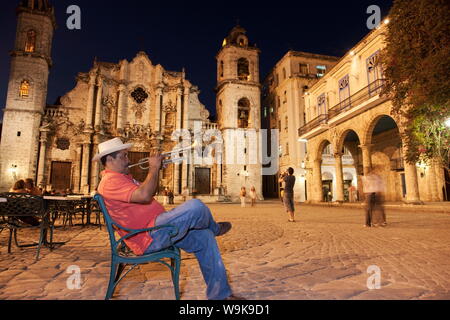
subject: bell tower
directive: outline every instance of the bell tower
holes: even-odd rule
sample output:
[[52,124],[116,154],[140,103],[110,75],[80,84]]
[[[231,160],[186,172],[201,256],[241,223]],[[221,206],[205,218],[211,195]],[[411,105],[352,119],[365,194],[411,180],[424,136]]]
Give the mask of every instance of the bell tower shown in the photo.
[[39,142],[39,129],[46,102],[49,70],[52,64],[51,53],[53,34],[56,27],[54,9],[47,0],[21,0],[17,9],[17,26],[15,44],[14,48],[11,52],[11,61],[6,106],[4,110],[3,125],[0,149],[0,190],[6,190],[10,188],[15,180],[27,178],[36,178],[36,171]]
[[217,66],[216,108],[219,126],[224,140],[224,155],[222,167],[222,180],[228,195],[234,200],[238,199],[241,187],[245,186],[248,193],[253,185],[256,189],[258,198],[262,198],[261,170],[262,168],[259,155],[260,111],[260,97],[261,87],[259,81],[259,56],[260,50],[255,46],[250,45],[245,29],[237,24],[223,41],[221,49],[216,56]]

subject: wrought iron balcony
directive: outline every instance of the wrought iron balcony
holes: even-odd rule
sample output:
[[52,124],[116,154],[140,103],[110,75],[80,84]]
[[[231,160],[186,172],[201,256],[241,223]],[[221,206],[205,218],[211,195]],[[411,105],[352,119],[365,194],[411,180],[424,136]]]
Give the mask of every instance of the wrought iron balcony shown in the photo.
[[298,129],[298,135],[301,136],[311,130],[317,127],[322,124],[326,124],[329,120],[335,117],[341,113],[345,112],[354,108],[361,104],[365,101],[375,96],[380,93],[383,87],[385,79],[379,79],[374,81],[359,91],[330,108],[329,109],[327,114],[322,114],[315,118]]

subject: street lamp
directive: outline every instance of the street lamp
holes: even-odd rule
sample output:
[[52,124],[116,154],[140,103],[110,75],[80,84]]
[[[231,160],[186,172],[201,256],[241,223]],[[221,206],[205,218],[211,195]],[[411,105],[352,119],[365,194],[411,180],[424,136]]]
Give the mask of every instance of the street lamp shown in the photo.
[[446,127],[450,128],[450,118],[448,118],[444,123]]

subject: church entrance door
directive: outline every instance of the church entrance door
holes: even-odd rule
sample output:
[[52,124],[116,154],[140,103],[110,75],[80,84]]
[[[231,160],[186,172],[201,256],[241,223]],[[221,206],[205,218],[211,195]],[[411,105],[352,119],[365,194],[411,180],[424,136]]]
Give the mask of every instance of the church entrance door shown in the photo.
[[[148,174],[148,169],[146,170],[142,170],[139,166],[135,166],[135,167],[130,168],[130,173],[133,177],[135,179],[140,182],[143,182],[146,178]],[[149,157],[149,152],[128,152],[128,157],[130,164],[138,163],[141,159]],[[143,166],[145,167],[147,164]]]
[[210,194],[210,168],[195,168],[195,189],[197,190],[197,194]]
[[57,191],[64,191],[68,188],[70,188],[71,180],[71,169],[72,163],[68,162],[52,161],[51,172],[51,178],[50,183],[53,189]]

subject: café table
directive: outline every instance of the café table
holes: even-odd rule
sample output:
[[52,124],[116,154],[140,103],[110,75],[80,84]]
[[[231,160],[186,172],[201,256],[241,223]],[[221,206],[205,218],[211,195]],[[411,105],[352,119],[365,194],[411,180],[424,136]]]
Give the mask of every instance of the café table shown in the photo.
[[[61,196],[51,195],[42,196],[47,203],[49,210],[62,211],[66,211],[65,213],[69,215],[69,220],[71,221],[71,215],[77,212],[82,212],[83,216],[86,215],[86,224],[84,224],[84,218],[83,221],[83,225],[90,225],[92,224],[90,219],[91,213],[91,203],[92,197],[89,195],[73,195]],[[56,216],[53,217],[56,218]]]

